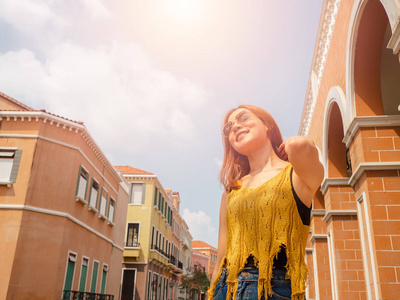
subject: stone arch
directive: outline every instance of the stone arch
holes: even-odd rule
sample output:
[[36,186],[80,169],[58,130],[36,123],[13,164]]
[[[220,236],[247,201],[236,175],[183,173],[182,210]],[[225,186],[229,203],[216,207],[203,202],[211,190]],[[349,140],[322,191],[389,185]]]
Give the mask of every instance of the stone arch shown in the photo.
[[345,101],[345,96],[342,90],[339,86],[335,86],[330,89],[327,97],[325,106],[323,132],[323,163],[325,171],[325,178],[341,178],[348,177],[346,162],[346,146],[343,141],[345,133],[348,127],[347,121]]
[[[347,123],[350,123],[354,117],[362,115],[381,115],[387,112],[397,114],[393,108],[384,107],[382,100],[381,80],[380,75],[382,66],[380,65],[383,51],[382,47],[393,49],[393,53],[398,53],[400,45],[400,3],[395,0],[356,0],[354,4],[350,19],[349,30],[347,38],[346,63],[346,92],[347,98],[346,102],[347,114]],[[363,44],[369,41],[374,41],[366,46]],[[397,56],[393,56],[393,61],[398,60]],[[384,100],[387,100],[386,95],[384,95]],[[400,78],[400,66],[398,72]]]

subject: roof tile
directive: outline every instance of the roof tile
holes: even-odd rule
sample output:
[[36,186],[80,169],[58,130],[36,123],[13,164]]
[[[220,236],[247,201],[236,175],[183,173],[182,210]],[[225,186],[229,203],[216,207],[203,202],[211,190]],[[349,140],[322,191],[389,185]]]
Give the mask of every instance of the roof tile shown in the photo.
[[154,175],[154,173],[149,172],[136,168],[126,165],[122,166],[114,166],[115,169],[121,170],[122,174],[129,175]]

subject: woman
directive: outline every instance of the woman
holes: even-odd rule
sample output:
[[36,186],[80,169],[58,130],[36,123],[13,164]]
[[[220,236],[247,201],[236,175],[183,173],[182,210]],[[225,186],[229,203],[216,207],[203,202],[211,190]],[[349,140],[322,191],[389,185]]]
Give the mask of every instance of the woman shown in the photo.
[[306,137],[294,136],[283,143],[280,131],[271,115],[263,109],[252,105],[242,105],[230,111],[225,116],[223,130],[224,158],[220,178],[225,190],[221,198],[217,267],[213,272],[212,284],[208,294],[209,299],[304,299],[307,268],[304,259],[306,242],[309,231],[310,213],[312,200],[323,179],[323,168],[319,160],[317,149],[312,141]]

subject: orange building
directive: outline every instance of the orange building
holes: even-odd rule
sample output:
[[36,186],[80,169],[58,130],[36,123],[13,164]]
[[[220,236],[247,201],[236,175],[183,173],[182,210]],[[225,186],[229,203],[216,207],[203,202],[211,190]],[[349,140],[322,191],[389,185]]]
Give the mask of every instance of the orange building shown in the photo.
[[307,248],[307,261],[309,268],[309,282],[306,299],[399,299],[400,291],[400,92],[400,66],[399,62],[400,34],[400,2],[396,0],[324,0],[299,133],[313,138],[320,150],[321,158],[325,168],[325,178],[313,203],[310,237]]
[[210,281],[211,280],[213,272],[214,271],[217,257],[217,253],[218,249],[202,241],[196,240],[192,242],[192,251],[196,250],[205,255],[208,257],[207,270]]
[[82,122],[73,121],[46,112],[35,110],[0,92],[0,254],[0,299],[70,299],[84,294],[91,295],[99,294],[108,295],[108,299],[118,298],[121,281],[121,266],[128,194],[128,187],[98,147]]

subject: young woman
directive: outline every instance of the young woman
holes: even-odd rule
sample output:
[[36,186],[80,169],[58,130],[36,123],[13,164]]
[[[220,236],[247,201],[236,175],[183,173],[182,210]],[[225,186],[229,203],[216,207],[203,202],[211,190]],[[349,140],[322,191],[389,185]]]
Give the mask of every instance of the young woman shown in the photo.
[[235,109],[230,110],[225,116],[223,129],[224,159],[220,177],[221,182],[225,188],[221,201],[217,265],[213,275],[212,284],[208,295],[208,299],[304,299],[307,268],[304,260],[306,243],[309,230],[311,204],[314,195],[323,180],[323,167],[319,160],[317,148],[308,137],[294,136],[283,142],[279,128],[270,114],[263,109],[252,105],[242,105]]

